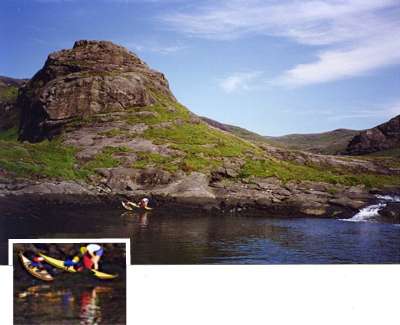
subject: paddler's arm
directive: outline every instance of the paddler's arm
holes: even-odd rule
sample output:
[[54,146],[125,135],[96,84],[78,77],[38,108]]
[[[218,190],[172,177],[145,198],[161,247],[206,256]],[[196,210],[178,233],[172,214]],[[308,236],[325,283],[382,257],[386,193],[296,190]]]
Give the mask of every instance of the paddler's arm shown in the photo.
[[100,261],[100,256],[98,256],[94,255],[92,258],[93,264],[93,268],[96,270],[98,270],[99,266],[98,265],[99,259]]

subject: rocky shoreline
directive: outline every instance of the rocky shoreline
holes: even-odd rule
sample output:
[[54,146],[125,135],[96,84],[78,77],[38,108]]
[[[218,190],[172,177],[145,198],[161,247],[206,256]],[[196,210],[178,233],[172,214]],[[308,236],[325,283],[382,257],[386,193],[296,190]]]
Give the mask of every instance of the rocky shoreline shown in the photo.
[[[377,201],[375,194],[394,194],[400,192],[396,190],[383,192],[382,190],[370,191],[360,186],[347,187],[330,193],[323,188],[328,184],[319,183],[297,184],[286,183],[283,187],[278,180],[271,180],[267,183],[260,181],[254,181],[250,184],[237,184],[223,187],[219,184],[208,184],[201,173],[194,173],[166,186],[158,186],[151,189],[141,188],[134,190],[110,188],[104,185],[90,185],[83,182],[69,181],[12,181],[0,183],[0,204],[3,215],[7,216],[8,212],[16,208],[26,209],[37,204],[66,204],[75,206],[102,205],[120,206],[120,201],[124,199],[138,200],[145,196],[150,197],[151,205],[159,210],[187,212],[191,211],[220,214],[265,215],[272,217],[305,217],[328,218],[350,218],[362,208]],[[384,213],[387,220],[397,220],[398,209],[397,205],[393,203],[394,209],[389,204]]]

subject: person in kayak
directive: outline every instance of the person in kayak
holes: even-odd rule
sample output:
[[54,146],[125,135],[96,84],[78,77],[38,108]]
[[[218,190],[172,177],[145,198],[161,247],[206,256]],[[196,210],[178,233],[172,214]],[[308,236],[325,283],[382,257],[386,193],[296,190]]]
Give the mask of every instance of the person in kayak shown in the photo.
[[89,245],[81,247],[79,253],[73,257],[68,259],[64,261],[64,266],[73,267],[76,271],[80,272],[86,269],[93,269],[98,270],[98,264],[101,257],[103,253],[103,249],[100,245],[96,244],[89,244]]
[[83,267],[84,268],[81,261],[81,257],[79,255],[75,255],[75,256],[71,258],[66,258],[68,259],[64,261],[64,266],[71,267],[73,267],[76,271],[80,272],[83,271]]
[[90,244],[85,247],[81,247],[81,253],[83,254],[82,263],[84,268],[98,270],[99,268],[99,262],[104,252],[103,248],[99,245],[97,244]]
[[145,197],[146,198],[142,198],[138,203],[135,203],[130,201],[122,202],[123,206],[128,209],[131,210],[133,209],[131,208],[141,208],[149,210],[152,209],[148,206],[149,202],[149,199]]
[[55,275],[56,273],[53,267],[45,262],[44,258],[32,252],[28,252],[30,251],[24,253],[31,262],[30,265],[31,267],[35,267],[39,270],[46,270],[46,271],[50,273],[48,274]]
[[140,208],[148,209],[146,208],[148,208],[149,199],[147,198],[143,198],[138,204]]

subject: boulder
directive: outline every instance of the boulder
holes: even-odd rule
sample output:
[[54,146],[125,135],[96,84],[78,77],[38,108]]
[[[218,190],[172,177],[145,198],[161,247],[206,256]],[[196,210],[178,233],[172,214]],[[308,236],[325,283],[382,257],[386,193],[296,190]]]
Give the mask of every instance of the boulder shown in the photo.
[[134,54],[122,47],[106,41],[75,41],[74,48],[67,50],[63,50],[50,54],[44,66],[25,86],[18,97],[17,104],[21,110],[20,139],[35,142],[40,141],[46,138],[51,138],[59,133],[65,123],[78,118],[89,117],[94,114],[126,110],[133,107],[142,107],[156,103],[155,93],[175,99],[169,88],[168,82],[162,73],[152,70],[140,59]]

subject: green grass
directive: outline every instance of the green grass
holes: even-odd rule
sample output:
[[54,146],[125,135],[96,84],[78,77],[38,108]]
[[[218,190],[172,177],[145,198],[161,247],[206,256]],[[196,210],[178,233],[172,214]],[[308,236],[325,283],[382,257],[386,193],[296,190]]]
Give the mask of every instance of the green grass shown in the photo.
[[183,152],[184,157],[180,162],[179,167],[186,172],[196,171],[209,172],[222,165],[223,158],[245,157],[251,155],[260,155],[261,151],[253,145],[247,142],[230,135],[211,128],[203,122],[194,124],[186,122],[170,128],[150,128],[144,132],[144,137],[158,144],[169,144],[171,148]]
[[321,169],[300,165],[288,162],[265,159],[263,160],[247,160],[240,172],[240,178],[259,177],[271,177],[273,176],[285,182],[292,181],[306,181],[323,182],[333,184],[339,184],[351,186],[361,184],[363,184],[368,187],[382,187],[388,185],[400,186],[400,175],[391,175],[359,174],[343,174],[325,169]]
[[124,136],[128,133],[126,131],[119,129],[115,128],[107,131],[97,133],[102,136],[111,137]]
[[[181,153],[171,156],[166,156],[155,153],[141,152],[136,152],[138,159],[129,167],[136,168],[156,167],[172,172],[180,170],[187,172],[197,171],[208,173],[223,165],[225,159],[239,159],[245,162],[240,171],[238,179],[250,179],[254,177],[276,177],[285,182],[292,181],[313,181],[349,185],[364,184],[369,187],[380,187],[386,185],[400,185],[400,175],[393,175],[355,174],[349,171],[329,169],[316,166],[304,166],[292,162],[282,161],[268,157],[262,149],[251,143],[228,133],[209,127],[206,123],[195,120],[188,110],[183,106],[162,95],[154,93],[157,104],[145,107],[135,107],[127,110],[125,115],[101,114],[73,122],[82,125],[117,119],[127,120],[130,124],[145,123],[150,127],[140,135],[156,144],[165,144]],[[62,179],[86,179],[99,168],[110,168],[124,165],[124,153],[129,153],[132,149],[125,147],[106,147],[91,160],[86,162],[80,162],[75,157],[77,149],[63,145],[61,139],[56,139],[35,144],[21,143],[16,140],[17,134],[16,128],[0,133],[0,167],[24,177],[44,177]],[[124,136],[129,137],[129,132],[115,128],[99,134],[108,137]],[[146,116],[138,116],[137,112],[150,111],[157,114]],[[170,122],[170,126],[162,127],[158,124],[164,122]]]
[[11,128],[7,130],[5,130],[0,132],[0,141],[16,141],[18,136],[18,132],[17,128]]
[[22,143],[17,141],[17,133],[15,128],[4,132],[0,132],[0,167],[21,177],[34,177],[39,178],[44,177],[53,179],[72,180],[84,179],[90,175],[94,174],[97,168],[108,168],[120,165],[120,160],[112,156],[114,153],[127,152],[131,149],[124,147],[108,147],[98,154],[91,160],[80,166],[75,156],[77,151],[74,147],[63,145],[60,138],[33,144],[29,143]]
[[143,152],[137,152],[137,161],[134,162],[131,167],[141,169],[151,167],[157,167],[170,172],[176,172],[180,167],[175,163],[176,157],[167,156],[161,155],[157,153]]
[[[168,110],[168,105],[162,103],[158,103],[150,106],[138,107],[134,107],[129,110],[129,114],[126,116],[126,120],[129,124],[133,125],[141,123],[144,123],[148,125],[153,125],[158,124],[164,122],[169,122],[178,119],[185,121],[189,120],[190,116],[189,111],[179,104],[171,105],[172,110]],[[150,112],[155,114],[147,115],[141,115],[140,112]]]
[[204,123],[192,124],[194,123],[183,123],[183,124],[169,128],[151,128],[145,131],[144,135],[147,139],[152,140],[160,144],[163,143],[172,143],[172,147],[189,154],[195,154],[202,153],[210,157],[234,157],[243,155],[247,153],[255,153],[258,151],[254,145],[228,134],[226,134],[210,128]]
[[75,166],[76,162],[75,157],[75,150],[71,147],[63,146],[59,140],[45,141],[36,144],[20,143],[16,140],[16,136],[12,139],[11,131],[1,132],[0,143],[0,167],[19,176],[29,177],[30,176],[55,178],[58,179],[75,179],[79,177]]
[[78,178],[82,178],[87,177],[95,173],[96,169],[103,168],[109,168],[118,167],[121,163],[121,161],[117,158],[113,157],[113,155],[114,151],[106,149],[103,150],[103,151],[96,155],[93,159],[86,163],[82,165],[78,173],[77,174]]
[[17,98],[18,92],[18,88],[15,86],[11,86],[0,89],[0,101],[15,102]]

